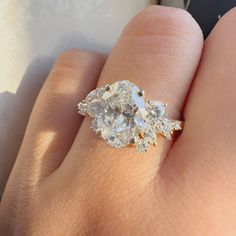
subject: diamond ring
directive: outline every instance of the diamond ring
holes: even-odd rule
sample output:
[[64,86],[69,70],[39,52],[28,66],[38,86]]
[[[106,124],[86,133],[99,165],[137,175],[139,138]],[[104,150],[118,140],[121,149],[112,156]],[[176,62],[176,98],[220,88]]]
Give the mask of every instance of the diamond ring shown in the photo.
[[137,150],[142,152],[148,150],[149,145],[157,145],[157,135],[161,135],[170,140],[174,131],[182,130],[182,122],[180,121],[169,119],[167,116],[167,105],[158,101],[145,101],[145,96],[144,91],[134,84],[127,80],[123,80],[112,83],[113,84],[98,88],[89,93],[85,99],[78,104],[79,114],[84,115],[82,116],[88,115],[93,119],[91,128],[112,147],[119,148],[131,145],[135,145]]

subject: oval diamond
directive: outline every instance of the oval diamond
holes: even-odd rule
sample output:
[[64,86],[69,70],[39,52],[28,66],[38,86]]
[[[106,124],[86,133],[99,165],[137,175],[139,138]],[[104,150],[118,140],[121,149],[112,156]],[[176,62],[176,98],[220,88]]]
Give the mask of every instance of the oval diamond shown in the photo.
[[[94,122],[97,124],[93,128],[96,133],[98,129],[101,133],[101,137],[108,142],[111,146],[120,147],[126,146],[130,144],[133,131],[138,125],[141,131],[143,125],[145,126],[147,113],[146,112],[146,105],[144,99],[144,97],[140,97],[138,93],[140,90],[136,85],[128,81],[118,81],[109,86],[109,90],[105,91],[100,99],[100,103],[104,106],[103,113],[99,112],[99,122]],[[97,107],[101,106],[97,103]],[[101,109],[98,110],[101,111]]]

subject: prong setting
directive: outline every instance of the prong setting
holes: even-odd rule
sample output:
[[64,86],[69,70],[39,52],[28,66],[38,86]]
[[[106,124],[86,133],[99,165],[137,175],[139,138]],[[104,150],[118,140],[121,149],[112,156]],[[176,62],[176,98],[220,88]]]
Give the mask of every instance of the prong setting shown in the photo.
[[137,93],[139,97],[144,97],[145,94],[143,90],[139,90]]
[[108,83],[105,87],[105,91],[107,92],[111,91],[111,87]]

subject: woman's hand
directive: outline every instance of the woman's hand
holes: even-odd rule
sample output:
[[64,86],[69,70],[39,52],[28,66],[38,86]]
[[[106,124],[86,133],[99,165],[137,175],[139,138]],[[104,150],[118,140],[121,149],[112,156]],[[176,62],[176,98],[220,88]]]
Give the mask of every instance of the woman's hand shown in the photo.
[[[153,6],[143,11],[129,23],[107,61],[105,56],[89,52],[72,50],[63,54],[56,62],[39,96],[32,113],[23,143],[3,196],[0,209],[0,223],[1,235],[114,235],[221,235],[236,235],[236,141],[236,110],[236,77],[236,8],[222,18],[207,40],[202,53],[203,38],[197,23],[183,10]],[[174,144],[160,138],[157,147],[151,147],[147,153],[138,153],[135,148],[129,147],[121,149],[115,149],[110,147],[90,130],[91,122],[89,118],[82,119],[77,113],[77,105],[96,85],[101,86],[116,81],[125,79],[130,80],[146,91],[146,96],[151,99],[161,100],[169,105],[169,116],[176,119],[185,118],[185,127],[183,132]]]

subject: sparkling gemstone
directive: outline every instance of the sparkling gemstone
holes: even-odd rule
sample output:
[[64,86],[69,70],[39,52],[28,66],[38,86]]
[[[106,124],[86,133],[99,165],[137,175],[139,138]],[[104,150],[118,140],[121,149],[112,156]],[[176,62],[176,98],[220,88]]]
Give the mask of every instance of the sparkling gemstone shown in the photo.
[[181,122],[177,121],[172,121],[172,126],[174,130],[181,130],[182,129],[181,124]]
[[96,89],[92,91],[87,95],[86,100],[88,102],[93,101],[95,99],[100,99],[104,93],[105,92],[105,88],[96,88]]
[[[93,128],[96,132],[101,130],[101,137],[105,140],[112,146],[117,147],[121,147],[129,145],[132,136],[133,130],[139,127],[140,131],[144,125],[145,127],[147,114],[145,100],[144,102],[144,97],[139,94],[140,89],[135,85],[128,81],[118,81],[109,86],[109,89],[105,90],[100,98],[97,104],[97,98],[93,98],[96,100],[96,104],[93,108],[92,117],[96,116],[95,117]],[[90,102],[93,104],[93,100]]]
[[148,143],[152,144],[153,145],[157,145],[157,136],[155,130],[150,126],[152,125],[146,125],[145,129],[143,129],[143,133],[142,134],[144,139],[148,141]]
[[88,114],[93,118],[96,116],[102,115],[104,111],[105,106],[105,102],[106,101],[102,100],[95,99],[89,103],[87,109]]
[[172,121],[166,118],[163,118],[157,121],[156,132],[160,133],[168,139],[171,139],[171,134],[172,136],[173,130]]
[[166,108],[167,108],[166,104],[164,104],[158,101],[149,101],[148,104],[148,108],[152,117],[155,119],[158,119],[159,117],[166,116]]
[[144,139],[139,139],[137,140],[136,141],[136,145],[137,151],[142,152],[147,152],[148,148],[149,144],[148,146],[148,141]]
[[79,113],[82,115],[86,115],[88,107],[88,104],[84,101],[80,102],[78,105]]

